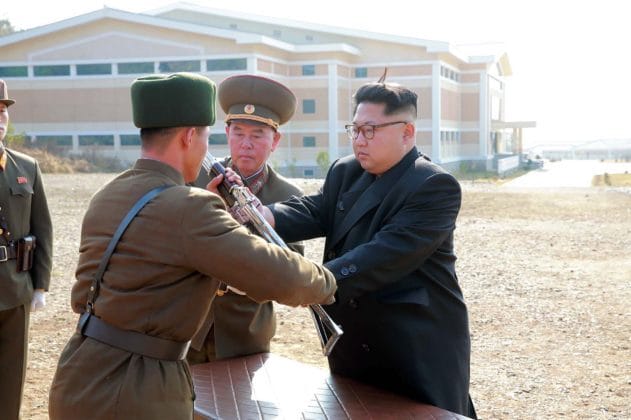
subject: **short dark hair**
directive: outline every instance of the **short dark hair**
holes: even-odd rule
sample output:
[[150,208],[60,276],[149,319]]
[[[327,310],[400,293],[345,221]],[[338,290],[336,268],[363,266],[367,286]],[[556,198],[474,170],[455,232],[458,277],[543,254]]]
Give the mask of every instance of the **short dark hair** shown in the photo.
[[164,137],[172,135],[177,129],[176,127],[153,127],[149,128],[140,128],[140,135],[143,140],[151,140],[157,137]]
[[354,102],[353,115],[355,113],[359,104],[365,102],[380,104],[385,104],[384,115],[390,115],[401,112],[410,112],[417,119],[417,103],[418,97],[416,93],[401,85],[394,83],[389,83],[371,82],[360,87],[353,96]]

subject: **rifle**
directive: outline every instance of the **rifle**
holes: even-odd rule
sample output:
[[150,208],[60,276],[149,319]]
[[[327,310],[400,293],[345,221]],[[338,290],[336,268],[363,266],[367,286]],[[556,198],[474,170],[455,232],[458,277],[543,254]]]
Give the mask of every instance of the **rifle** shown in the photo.
[[[254,233],[259,235],[269,242],[284,248],[289,248],[254,205],[257,199],[248,188],[229,181],[225,175],[225,167],[208,151],[201,165],[211,176],[224,175],[223,181],[218,187],[218,191],[229,207],[237,207],[241,213],[246,215],[249,220],[247,227]],[[321,305],[314,304],[309,307],[320,341],[324,355],[328,356],[344,331],[324,310]]]

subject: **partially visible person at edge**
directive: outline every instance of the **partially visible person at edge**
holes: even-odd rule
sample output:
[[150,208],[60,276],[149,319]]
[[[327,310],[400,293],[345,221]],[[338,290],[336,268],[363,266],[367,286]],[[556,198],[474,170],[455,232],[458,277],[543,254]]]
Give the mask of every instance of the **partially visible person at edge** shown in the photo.
[[[176,73],[169,75],[150,75],[136,79],[131,86],[133,121],[141,130],[141,157],[131,169],[122,173],[98,191],[92,198],[83,220],[76,278],[71,294],[71,308],[81,315],[77,330],[62,351],[50,390],[49,413],[51,419],[181,419],[193,417],[194,389],[185,357],[189,342],[207,316],[220,281],[242,290],[257,301],[275,300],[291,306],[332,302],[336,286],[334,277],[329,271],[294,252],[269,244],[265,240],[250,233],[227,212],[223,201],[217,194],[185,184],[196,180],[208,146],[209,126],[215,122],[215,84],[206,77],[190,73]],[[107,266],[102,264],[102,258],[121,221],[142,196],[160,186],[167,187],[144,206],[124,232]],[[222,178],[218,175],[208,187],[215,190]],[[100,262],[106,270],[98,283]],[[252,272],[260,274],[253,279]]]
[[[295,112],[296,98],[287,87],[271,79],[253,75],[237,75],[226,79],[218,85],[218,102],[226,115],[225,130],[231,155],[221,161],[223,166],[232,168],[243,178],[245,183],[264,205],[304,194],[301,189],[279,174],[269,165],[268,159],[278,146],[281,139],[279,126],[287,122]],[[202,363],[214,360],[270,351],[270,342],[276,332],[276,322],[273,303],[269,301],[260,303],[253,300],[238,289],[229,286],[225,291],[218,292],[204,326],[192,340],[187,359],[191,364]],[[204,189],[211,179],[210,175],[203,168],[194,184]],[[288,244],[295,252],[304,253],[304,244]]]
[[53,239],[52,224],[39,166],[36,160],[24,154],[5,147],[4,140],[7,134],[9,121],[9,107],[16,102],[9,98],[7,84],[0,79],[0,414],[3,419],[19,419],[28,350],[28,333],[30,313],[45,307],[45,293],[49,287],[52,263],[52,245]]
[[364,84],[354,95],[354,119],[346,128],[355,154],[333,162],[320,192],[263,208],[266,217],[287,242],[325,236],[324,265],[335,274],[338,284],[335,303],[324,308],[336,322],[344,327],[344,333],[328,358],[331,372],[381,386],[428,404],[475,418],[476,414],[469,393],[470,359],[470,337],[467,311],[456,273],[453,239],[457,216],[461,205],[461,189],[456,179],[420,153],[415,144],[415,121],[417,117],[417,95],[405,86],[381,82]]

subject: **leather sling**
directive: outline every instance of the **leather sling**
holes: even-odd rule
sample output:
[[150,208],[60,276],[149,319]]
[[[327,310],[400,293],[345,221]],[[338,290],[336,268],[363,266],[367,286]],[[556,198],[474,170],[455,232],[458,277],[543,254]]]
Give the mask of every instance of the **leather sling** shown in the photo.
[[183,360],[187,353],[190,342],[179,342],[152,336],[138,332],[120,329],[108,323],[94,315],[94,302],[98,296],[103,275],[118,242],[133,219],[147,203],[163,191],[173,185],[164,185],[151,190],[141,197],[123,219],[111,239],[94,276],[88,295],[86,310],[80,317],[76,330],[83,335],[112,346],[130,352],[153,358],[164,360]]

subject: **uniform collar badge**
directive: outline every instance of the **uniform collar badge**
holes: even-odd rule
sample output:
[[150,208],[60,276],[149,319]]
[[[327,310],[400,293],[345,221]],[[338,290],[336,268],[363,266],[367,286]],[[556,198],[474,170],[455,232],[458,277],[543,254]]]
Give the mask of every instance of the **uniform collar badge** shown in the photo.
[[18,176],[20,177],[17,177],[17,180],[18,184],[24,184],[28,182],[26,177],[22,176]]

